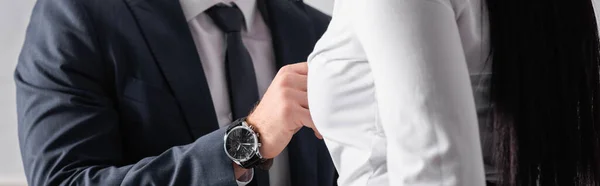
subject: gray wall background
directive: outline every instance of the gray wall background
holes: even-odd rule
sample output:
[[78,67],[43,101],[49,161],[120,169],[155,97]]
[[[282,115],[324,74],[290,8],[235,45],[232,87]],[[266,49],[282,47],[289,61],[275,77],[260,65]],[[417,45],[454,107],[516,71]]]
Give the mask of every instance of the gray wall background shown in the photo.
[[[0,0],[0,122],[0,186],[26,185],[18,146],[17,131],[17,124],[15,104],[15,89],[12,75],[24,37],[25,31],[35,0]],[[333,0],[304,0],[309,4],[327,13],[331,12],[333,5]]]

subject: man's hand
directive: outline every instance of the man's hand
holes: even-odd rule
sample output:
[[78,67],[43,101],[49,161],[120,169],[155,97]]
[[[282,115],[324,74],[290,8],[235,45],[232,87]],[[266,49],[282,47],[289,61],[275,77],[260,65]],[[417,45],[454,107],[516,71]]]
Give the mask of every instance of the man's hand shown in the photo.
[[308,68],[305,62],[285,66],[281,68],[274,79],[260,102],[252,113],[247,117],[247,121],[250,125],[254,126],[259,134],[262,145],[260,149],[261,155],[265,158],[270,159],[280,154],[290,141],[293,135],[304,126],[311,128],[315,131],[315,135],[319,138],[322,138],[316,129],[311,118],[308,107],[307,92],[307,76]]

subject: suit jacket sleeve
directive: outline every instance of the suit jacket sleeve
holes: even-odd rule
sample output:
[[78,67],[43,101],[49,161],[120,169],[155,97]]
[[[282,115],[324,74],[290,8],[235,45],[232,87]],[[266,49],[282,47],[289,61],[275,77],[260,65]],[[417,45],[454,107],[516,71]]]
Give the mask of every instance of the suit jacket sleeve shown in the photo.
[[208,134],[187,145],[173,147],[156,156],[144,158],[134,163],[125,163],[120,139],[125,135],[120,132],[119,117],[111,91],[113,87],[108,65],[100,54],[93,25],[89,25],[89,19],[76,0],[39,0],[35,6],[15,74],[20,145],[26,174],[30,185],[236,185],[231,162],[224,153],[223,142],[224,128]]
[[387,139],[387,168],[389,172],[390,185],[484,185],[483,167],[475,106],[466,61],[456,20],[458,13],[453,9],[454,3],[463,1],[437,0],[357,0],[353,6],[356,10],[354,28],[368,58],[376,88],[376,97],[378,102],[379,118]]

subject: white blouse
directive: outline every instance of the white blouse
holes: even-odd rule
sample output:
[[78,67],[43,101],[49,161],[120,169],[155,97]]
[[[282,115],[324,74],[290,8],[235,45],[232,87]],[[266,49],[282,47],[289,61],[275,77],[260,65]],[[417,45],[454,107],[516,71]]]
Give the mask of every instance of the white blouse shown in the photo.
[[324,138],[339,174],[338,184],[346,186],[353,185],[420,185],[473,186],[484,185],[484,172],[476,110],[470,76],[484,76],[490,72],[485,63],[487,52],[487,22],[479,12],[482,8],[479,0],[336,0],[332,20],[328,29],[309,58],[308,95],[311,114],[316,125]]

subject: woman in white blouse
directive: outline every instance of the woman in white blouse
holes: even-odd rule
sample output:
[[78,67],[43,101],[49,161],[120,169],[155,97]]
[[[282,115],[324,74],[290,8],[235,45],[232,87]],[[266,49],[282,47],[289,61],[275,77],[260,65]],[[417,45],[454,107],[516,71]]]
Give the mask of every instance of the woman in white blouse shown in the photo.
[[600,185],[600,116],[598,33],[591,0],[412,0],[336,0],[332,20],[328,29],[309,58],[308,94],[311,114],[328,147],[340,176],[338,185],[444,185],[473,186],[491,183],[506,185]]

